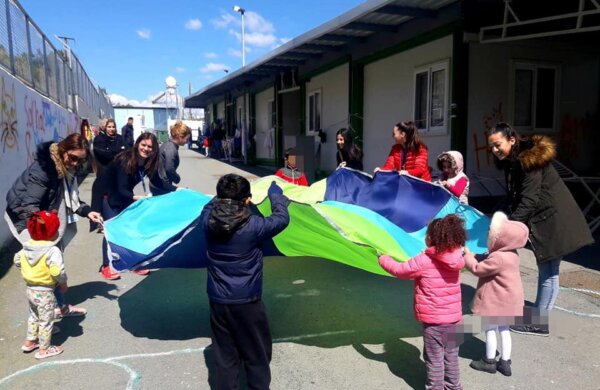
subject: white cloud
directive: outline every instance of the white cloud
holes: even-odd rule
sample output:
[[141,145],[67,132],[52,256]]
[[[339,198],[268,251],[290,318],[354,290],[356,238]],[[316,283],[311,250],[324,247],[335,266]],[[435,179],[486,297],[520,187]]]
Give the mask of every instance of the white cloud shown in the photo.
[[203,73],[209,73],[227,70],[229,68],[225,65],[226,64],[209,62],[204,67],[200,68],[200,72]]
[[260,15],[251,11],[245,12],[245,27],[249,32],[268,33],[274,33],[275,31],[273,24],[269,21],[264,18]]
[[216,53],[212,52],[208,52],[204,54],[205,58],[210,59],[214,59],[218,57],[218,55]]
[[228,54],[233,57],[237,57],[240,58],[242,57],[242,53],[241,50],[237,50],[230,48],[228,50]]
[[202,23],[199,19],[195,18],[196,19],[189,19],[185,24],[185,28],[191,30],[198,30],[202,27]]
[[241,25],[241,19],[236,17],[233,15],[229,13],[222,13],[218,19],[213,19],[211,22],[216,29],[220,29],[225,28],[231,24]]
[[[263,17],[259,14],[248,10],[245,14],[245,42],[247,46],[264,47],[269,47],[280,41],[275,34],[275,30],[273,23]],[[228,28],[228,33],[238,39],[241,43],[241,17],[229,13],[223,12],[218,19],[212,20],[213,26],[218,29]]]
[[[166,104],[165,98],[164,96],[159,99],[157,103],[151,103],[156,99],[164,93],[164,91],[160,91],[153,94],[149,95],[145,99],[141,101],[133,99],[129,99],[125,96],[114,93],[109,95],[111,103],[115,106],[147,107],[164,107]],[[175,95],[173,94],[169,96],[169,107],[174,106],[175,102]],[[179,95],[179,101],[182,102],[183,101],[183,97]]]
[[[250,46],[263,47],[270,46],[277,41],[277,37],[273,34],[268,34],[257,32],[250,32],[245,34],[245,45]],[[235,36],[241,43],[241,33],[235,32],[237,31],[230,30],[229,33]]]
[[150,39],[151,33],[152,32],[148,29],[140,29],[135,31],[140,38],[145,39]]
[[176,68],[175,66],[175,72],[180,73],[182,73],[186,71],[186,69],[182,67],[177,66]]
[[290,39],[292,38],[282,37],[284,38],[279,38],[279,41],[282,43],[280,44],[284,44],[292,40]]

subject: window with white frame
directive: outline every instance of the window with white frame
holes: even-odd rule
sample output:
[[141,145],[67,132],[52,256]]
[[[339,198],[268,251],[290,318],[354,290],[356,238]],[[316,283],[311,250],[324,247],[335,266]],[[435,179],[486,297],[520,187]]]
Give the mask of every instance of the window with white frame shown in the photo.
[[321,90],[317,90],[312,92],[307,95],[307,121],[306,119],[307,127],[307,133],[318,132],[321,128],[321,120],[322,106]]
[[422,131],[441,133],[446,133],[448,129],[449,68],[448,61],[444,61],[415,69],[414,78],[415,85],[414,106],[414,118],[417,128]]
[[512,115],[514,127],[519,130],[541,130],[549,131],[555,128],[558,103],[558,85],[559,69],[558,65],[516,62],[513,65],[512,79],[513,77]]

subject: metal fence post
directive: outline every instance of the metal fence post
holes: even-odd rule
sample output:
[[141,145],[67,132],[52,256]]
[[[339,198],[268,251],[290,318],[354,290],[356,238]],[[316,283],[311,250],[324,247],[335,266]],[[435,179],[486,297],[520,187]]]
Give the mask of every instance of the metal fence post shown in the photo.
[[6,0],[5,3],[5,8],[7,24],[8,40],[9,57],[10,61],[11,73],[15,75],[15,68],[13,48],[12,29],[11,25],[10,10],[10,0]]

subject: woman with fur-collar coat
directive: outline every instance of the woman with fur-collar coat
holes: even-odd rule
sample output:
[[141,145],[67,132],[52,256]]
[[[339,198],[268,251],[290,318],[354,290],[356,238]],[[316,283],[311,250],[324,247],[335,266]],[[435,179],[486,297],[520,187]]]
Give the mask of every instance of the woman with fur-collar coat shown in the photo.
[[505,171],[508,194],[508,204],[509,218],[526,224],[530,231],[529,237],[538,265],[538,292],[535,305],[541,309],[552,310],[558,293],[558,278],[560,262],[563,256],[593,242],[592,236],[583,214],[566,186],[551,163],[556,156],[556,145],[548,136],[534,135],[526,139],[520,138],[508,123],[499,123],[492,129],[487,141],[499,165]]

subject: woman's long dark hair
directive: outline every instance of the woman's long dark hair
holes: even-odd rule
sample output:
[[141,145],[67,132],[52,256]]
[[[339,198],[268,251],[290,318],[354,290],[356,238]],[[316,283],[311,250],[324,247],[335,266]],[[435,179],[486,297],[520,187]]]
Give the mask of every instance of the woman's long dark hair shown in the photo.
[[115,157],[125,168],[125,172],[130,176],[135,175],[138,169],[138,148],[141,141],[151,139],[153,153],[146,161],[144,165],[144,172],[148,177],[152,177],[157,172],[159,164],[159,148],[157,139],[155,135],[148,132],[143,132],[137,139],[133,147],[126,150],[120,153]]
[[400,122],[395,125],[400,131],[406,133],[406,141],[404,146],[406,150],[414,152],[418,152],[421,147],[428,148],[421,139],[417,128],[414,122],[409,121],[407,122]]
[[341,128],[336,132],[336,136],[341,135],[344,140],[344,145],[342,150],[348,153],[350,159],[360,161],[362,160],[363,154],[361,150],[354,142],[354,136],[352,128]]

